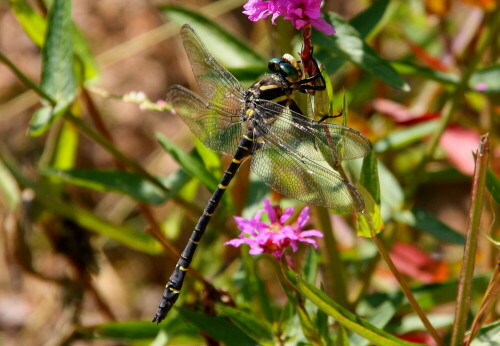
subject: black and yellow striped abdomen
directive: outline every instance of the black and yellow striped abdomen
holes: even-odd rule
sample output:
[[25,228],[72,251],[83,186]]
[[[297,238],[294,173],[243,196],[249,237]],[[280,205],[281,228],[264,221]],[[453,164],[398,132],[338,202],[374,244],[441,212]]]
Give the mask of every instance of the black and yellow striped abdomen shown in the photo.
[[253,136],[253,132],[250,131],[242,137],[238,145],[238,149],[234,155],[232,160],[225,172],[217,188],[209,200],[202,215],[198,221],[192,233],[188,243],[184,249],[166,286],[157,312],[152,322],[161,322],[165,317],[178,298],[186,274],[189,268],[197,248],[210,220],[214,213],[225,191],[232,180],[244,159],[251,155],[254,143]]

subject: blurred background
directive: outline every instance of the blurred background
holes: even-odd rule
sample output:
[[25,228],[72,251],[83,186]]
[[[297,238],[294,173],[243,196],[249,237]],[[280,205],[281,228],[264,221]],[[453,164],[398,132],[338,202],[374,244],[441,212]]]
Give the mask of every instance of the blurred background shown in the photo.
[[[411,214],[418,219],[412,227],[406,222],[388,223],[394,244],[392,255],[398,267],[411,283],[439,283],[458,276],[463,250],[460,244],[467,226],[474,159],[481,135],[489,131],[491,143],[491,167],[495,173],[499,168],[497,147],[499,106],[498,89],[485,90],[481,79],[459,100],[451,123],[441,137],[434,157],[427,162],[417,185],[411,181],[429,139],[438,128],[432,124],[446,111],[444,105],[452,93],[453,79],[471,64],[487,19],[496,8],[496,0],[416,1],[392,2],[391,13],[365,38],[380,56],[391,62],[412,88],[408,93],[392,88],[353,64],[328,65],[319,49],[318,56],[331,76],[339,110],[344,91],[349,105],[348,125],[361,131],[373,142],[378,158],[397,181],[396,199],[400,210],[419,210]],[[14,186],[14,205],[6,187],[0,195],[0,343],[8,345],[55,345],[67,342],[74,329],[75,315],[82,326],[92,326],[115,319],[120,321],[149,320],[153,317],[165,283],[175,263],[175,258],[161,251],[139,251],[86,228],[74,221],[45,211],[35,200],[33,191],[7,178],[1,178]],[[168,1],[125,0],[75,1],[72,12],[74,22],[84,36],[97,62],[99,75],[79,97],[72,109],[86,122],[99,128],[91,107],[97,109],[116,146],[154,176],[167,177],[179,171],[179,165],[158,144],[154,133],[159,132],[188,153],[195,147],[194,137],[179,118],[166,112],[148,110],[121,97],[134,91],[143,92],[152,103],[164,99],[170,85],[179,84],[195,89],[194,79],[179,38],[180,26],[170,20],[162,8]],[[30,119],[40,106],[40,98],[22,83],[5,65],[0,64],[0,136],[4,153],[8,152],[24,176],[34,181],[45,179],[38,169],[46,164],[56,137],[53,131],[37,137],[27,135]],[[147,215],[157,220],[164,234],[177,249],[181,249],[192,229],[194,217],[174,200],[148,207],[151,214],[145,214],[136,201],[119,193],[98,191],[66,183],[61,192],[62,200],[113,224],[125,224],[145,232],[150,225]],[[279,26],[272,26],[269,19],[253,23],[242,13],[244,1],[185,1],[181,6],[202,13],[239,38],[266,60],[290,51],[295,54],[300,50],[300,38],[289,23],[278,19]],[[41,50],[24,32],[8,1],[0,1],[0,50],[25,74],[38,84],[41,77]],[[239,250],[223,248],[223,241],[238,234],[231,213],[222,211],[219,220],[227,226],[225,235],[220,239],[216,229],[208,229],[206,248],[199,253],[195,268],[211,281],[239,255]],[[477,272],[488,272],[495,260],[495,251],[485,234],[498,237],[497,204],[486,194],[477,259]],[[115,169],[113,156],[80,132],[76,138],[75,168]],[[340,248],[348,260],[360,255],[363,242],[350,231],[351,220],[332,215]],[[325,1],[324,11],[334,11],[349,21],[371,5],[371,0]],[[245,167],[241,185],[232,191],[235,216],[245,210],[249,169]],[[371,289],[391,291],[397,285],[382,264],[374,276]],[[499,48],[497,37],[480,57],[476,67],[495,65],[498,72]],[[183,193],[201,209],[209,195],[208,190],[194,182]],[[247,71],[229,66],[231,71],[248,86],[255,76],[266,71],[264,65]],[[450,237],[447,242],[429,232],[411,232],[418,228],[446,229]],[[45,17],[46,5],[41,1],[26,1],[41,15]],[[76,344],[116,344],[112,341],[80,341]],[[216,161],[212,170],[220,173],[226,162]],[[383,185],[382,194],[391,195],[390,185]],[[220,278],[218,282],[227,290],[228,279]],[[423,225],[417,221],[435,223]]]

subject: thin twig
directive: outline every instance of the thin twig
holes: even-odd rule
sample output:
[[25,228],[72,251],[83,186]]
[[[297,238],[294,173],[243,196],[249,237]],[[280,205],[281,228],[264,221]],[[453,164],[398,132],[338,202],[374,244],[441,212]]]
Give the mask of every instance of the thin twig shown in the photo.
[[500,258],[498,258],[495,268],[494,274],[493,274],[487,289],[482,303],[480,308],[477,313],[472,324],[470,333],[466,337],[464,344],[466,346],[470,345],[470,342],[474,339],[478,332],[480,328],[485,322],[488,316],[492,311],[495,305],[495,303],[498,299],[500,294]]
[[380,254],[387,265],[398,282],[403,292],[408,300],[410,304],[421,320],[427,330],[435,341],[437,345],[441,346],[445,345],[441,338],[428,319],[425,313],[420,306],[413,295],[408,285],[394,264],[389,255],[388,252],[383,243],[377,235],[372,228],[372,238],[374,242],[377,247]]
[[480,144],[476,157],[476,164],[472,188],[470,208],[462,266],[459,282],[454,324],[453,323],[451,345],[460,345],[463,343],[466,327],[467,317],[470,303],[477,245],[479,230],[479,226],[484,199],[484,193],[486,181],[486,175],[489,158],[489,144],[488,135],[483,135]]

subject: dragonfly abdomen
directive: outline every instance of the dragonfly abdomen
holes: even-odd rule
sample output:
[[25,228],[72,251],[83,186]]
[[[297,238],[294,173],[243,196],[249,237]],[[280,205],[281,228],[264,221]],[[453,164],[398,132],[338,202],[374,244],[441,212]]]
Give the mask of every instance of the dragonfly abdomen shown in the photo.
[[184,279],[193,258],[198,245],[223,195],[236,173],[244,159],[252,154],[254,143],[253,131],[248,131],[241,139],[238,145],[238,148],[224,174],[217,188],[208,202],[203,213],[194,229],[188,242],[183,251],[171,276],[170,277],[165,289],[159,307],[155,316],[152,321],[160,323],[165,317],[178,298],[183,284]]

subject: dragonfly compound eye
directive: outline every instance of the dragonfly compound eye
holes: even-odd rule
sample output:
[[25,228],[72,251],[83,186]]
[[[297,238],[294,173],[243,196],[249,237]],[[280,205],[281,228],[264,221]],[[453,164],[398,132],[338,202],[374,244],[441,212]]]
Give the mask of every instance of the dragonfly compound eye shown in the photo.
[[280,66],[281,61],[282,63],[282,59],[278,58],[274,58],[268,61],[268,69],[272,72],[278,73],[281,71]]
[[298,70],[293,67],[290,63],[286,62],[281,62],[279,65],[281,72],[284,76],[287,79],[292,82],[297,80],[298,78]]

